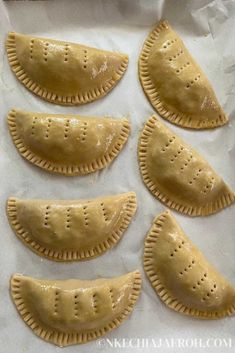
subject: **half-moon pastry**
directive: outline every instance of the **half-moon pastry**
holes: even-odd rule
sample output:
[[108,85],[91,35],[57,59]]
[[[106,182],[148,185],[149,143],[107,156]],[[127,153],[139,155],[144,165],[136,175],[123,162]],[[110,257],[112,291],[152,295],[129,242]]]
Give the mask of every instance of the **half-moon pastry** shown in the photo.
[[166,211],[158,216],[154,221],[145,241],[144,262],[144,267],[147,275],[153,287],[160,298],[168,307],[180,313],[200,318],[211,319],[217,319],[225,316],[234,315],[235,311],[235,290],[215,269],[205,258],[201,252],[197,249],[187,237],[170,212]]
[[211,167],[191,146],[187,144],[156,117],[152,116],[146,123],[140,137],[138,151],[140,169],[142,174],[143,180],[147,187],[157,198],[168,206],[180,212],[193,216],[205,216],[217,212],[235,202],[235,194],[216,173]]
[[117,195],[100,197],[95,199],[85,200],[23,200],[15,198],[9,198],[7,204],[7,213],[10,225],[18,237],[32,250],[39,255],[52,260],[61,261],[87,260],[101,255],[118,242],[129,225],[137,207],[135,192],[130,192]]
[[119,277],[106,279],[88,280],[71,279],[67,280],[41,280],[16,274],[11,279],[11,294],[15,305],[20,315],[24,321],[33,331],[33,332],[44,340],[62,347],[75,344],[81,344],[98,338],[120,325],[132,311],[141,290],[141,276],[139,272],[135,271]]
[[128,55],[93,48],[82,45],[45,38],[42,38],[10,32],[6,42],[6,47],[9,63],[13,72],[21,83],[32,92],[45,100],[56,104],[65,105],[76,105],[91,102],[106,95],[117,83],[123,75],[128,65]]
[[126,119],[121,119],[90,117],[75,115],[70,115],[38,113],[28,112],[17,110],[11,110],[8,116],[8,124],[13,141],[17,149],[22,156],[32,163],[48,171],[68,175],[84,175],[101,169],[105,167],[119,154],[129,135],[130,131],[129,121]]
[[227,117],[223,111],[215,95],[214,91],[204,73],[192,57],[177,33],[174,32],[167,21],[164,21],[159,23],[155,29],[150,33],[145,42],[139,60],[139,76],[144,91],[151,104],[162,117],[175,124],[188,128],[200,129],[211,128],[223,125],[228,121]]

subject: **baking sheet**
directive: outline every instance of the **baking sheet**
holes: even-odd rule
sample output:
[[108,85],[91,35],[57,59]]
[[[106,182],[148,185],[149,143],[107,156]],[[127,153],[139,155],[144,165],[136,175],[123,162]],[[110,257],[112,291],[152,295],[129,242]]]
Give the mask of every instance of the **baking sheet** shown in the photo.
[[[182,316],[165,307],[155,294],[144,274],[142,266],[143,241],[154,217],[165,208],[151,195],[141,181],[137,161],[137,137],[144,122],[154,111],[143,94],[137,75],[137,59],[144,40],[155,23],[162,18],[167,18],[183,39],[193,55],[202,67],[212,83],[219,99],[230,118],[229,125],[210,131],[189,131],[170,125],[173,130],[198,149],[231,186],[235,190],[234,164],[235,160],[235,85],[235,40],[235,1],[183,0],[136,1],[120,0],[106,1],[96,0],[70,1],[10,1],[0,2],[0,112],[0,181],[1,193],[0,212],[0,352],[32,352],[37,353],[62,352],[60,349],[37,338],[18,316],[9,296],[8,287],[10,275],[17,272],[41,278],[75,278],[88,279],[117,276],[137,268],[143,273],[143,289],[141,297],[133,313],[126,322],[101,340],[84,345],[65,348],[65,352],[130,352],[134,351],[165,352],[199,351],[212,352],[226,352],[235,348],[235,318],[227,318],[217,321],[204,321]],[[68,264],[56,263],[39,257],[24,246],[15,236],[9,227],[5,212],[5,201],[10,196],[25,198],[53,198],[58,199],[85,198],[124,192],[134,190],[137,194],[139,207],[135,218],[122,240],[115,248],[99,258],[86,262]],[[105,98],[81,107],[60,107],[43,101],[26,90],[16,79],[10,71],[3,45],[6,35],[9,30],[30,34],[83,43],[90,46],[129,53],[130,60],[128,70],[118,85]],[[73,113],[93,115],[129,116],[132,124],[132,132],[127,145],[110,167],[100,172],[84,177],[67,177],[52,175],[35,167],[20,157],[12,143],[6,124],[7,111],[14,107],[34,111],[53,113]],[[187,234],[217,268],[235,285],[235,256],[234,225],[235,207],[231,207],[215,215],[204,218],[192,218],[174,213]]]

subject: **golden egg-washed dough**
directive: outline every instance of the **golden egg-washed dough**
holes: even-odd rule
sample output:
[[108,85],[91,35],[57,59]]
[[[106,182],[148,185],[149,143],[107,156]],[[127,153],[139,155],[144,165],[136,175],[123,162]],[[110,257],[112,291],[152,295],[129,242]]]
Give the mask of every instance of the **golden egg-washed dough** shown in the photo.
[[98,117],[88,117],[76,115],[70,115],[38,113],[15,110],[10,110],[8,117],[8,124],[14,144],[22,156],[32,163],[48,171],[68,175],[84,175],[101,169],[105,167],[116,157],[123,147],[130,133],[130,127],[128,119],[118,119]]
[[104,96],[114,87],[124,74],[128,64],[128,55],[92,48],[82,45],[50,39],[31,36],[10,32],[6,42],[6,48],[9,62],[12,70],[21,83],[32,92],[45,100],[56,104],[65,105],[75,105],[87,103],[95,100]]
[[91,281],[74,279],[64,280],[41,280],[16,274],[11,279],[11,292],[12,298],[20,315],[25,322],[33,331],[33,332],[44,340],[59,346],[65,346],[84,343],[98,338],[120,325],[132,311],[141,290],[141,276],[139,272],[135,271],[119,277],[106,279],[103,278]]
[[235,311],[235,290],[208,262],[200,251],[192,244],[169,211],[167,211],[157,216],[145,240],[144,263],[144,267],[147,275],[154,289],[164,303],[172,309],[180,313],[206,319],[217,319],[225,316],[234,315]]
[[85,200],[23,200],[15,198],[9,198],[7,204],[7,213],[10,225],[16,234],[28,247],[39,255],[46,257],[52,260],[62,261],[88,260],[101,255],[118,242],[129,225],[137,207],[135,192],[130,192],[117,195],[100,197],[95,199]]
[[217,212],[235,202],[235,194],[216,173],[207,162],[191,146],[187,144],[156,117],[152,116],[146,123],[140,137],[138,151],[140,168],[144,182],[148,188],[157,198],[168,206],[182,213],[192,216],[205,216]]
[[219,126],[224,125],[228,120],[220,105],[210,84],[204,73],[192,57],[178,35],[172,29],[167,21],[164,21],[159,23],[155,29],[150,33],[145,42],[139,60],[139,77],[145,93],[153,106],[160,115],[171,122],[184,127],[198,129],[213,128]]

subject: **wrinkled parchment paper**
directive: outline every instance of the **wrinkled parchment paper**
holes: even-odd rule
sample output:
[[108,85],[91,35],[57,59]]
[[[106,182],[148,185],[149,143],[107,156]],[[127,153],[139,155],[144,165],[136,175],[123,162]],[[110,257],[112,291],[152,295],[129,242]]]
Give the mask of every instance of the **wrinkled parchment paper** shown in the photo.
[[[65,352],[123,352],[146,351],[150,352],[187,351],[223,352],[235,350],[235,317],[216,321],[205,321],[179,315],[163,305],[154,292],[144,274],[142,266],[143,241],[154,217],[164,209],[163,205],[150,194],[142,182],[139,173],[136,154],[138,134],[145,120],[154,112],[143,93],[137,75],[137,60],[144,40],[155,23],[162,18],[167,18],[183,39],[192,54],[205,71],[213,85],[220,101],[230,118],[229,125],[210,131],[189,131],[171,125],[172,129],[199,150],[231,186],[235,190],[235,120],[235,1],[231,0],[154,0],[132,0],[59,1],[8,1],[0,3],[0,113],[0,212],[0,353],[44,353],[61,352],[60,348],[55,347],[37,338],[18,316],[9,296],[9,277],[16,272],[43,278],[75,278],[88,279],[117,276],[137,268],[143,273],[143,289],[141,297],[133,313],[122,326],[110,333],[101,341],[65,348]],[[49,261],[41,258],[29,250],[18,240],[9,227],[5,211],[5,201],[10,196],[25,198],[92,198],[100,195],[120,193],[130,190],[136,191],[139,205],[136,217],[120,242],[114,249],[92,261],[68,264]],[[3,45],[7,32],[12,30],[24,33],[83,43],[90,46],[129,53],[130,60],[128,70],[118,85],[104,98],[88,105],[77,107],[62,107],[44,102],[24,88],[11,73]],[[128,115],[132,124],[132,132],[127,145],[110,167],[100,172],[84,177],[67,177],[52,175],[32,165],[20,157],[12,143],[6,123],[7,111],[14,107],[38,112],[59,113],[73,113],[93,115],[110,115],[118,118]],[[215,215],[204,218],[192,218],[174,213],[177,219],[188,235],[214,265],[235,285],[235,220],[235,208],[233,206]],[[196,340],[193,348],[185,348],[178,343],[180,339]],[[205,347],[210,338],[223,340],[221,346]]]

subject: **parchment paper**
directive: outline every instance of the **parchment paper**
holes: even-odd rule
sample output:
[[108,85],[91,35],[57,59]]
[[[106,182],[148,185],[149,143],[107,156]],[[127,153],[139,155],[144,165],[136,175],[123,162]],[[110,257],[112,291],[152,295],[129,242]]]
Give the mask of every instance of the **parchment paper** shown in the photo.
[[[183,39],[194,57],[203,68],[213,85],[219,100],[230,118],[229,125],[209,131],[190,131],[167,124],[198,150],[235,190],[234,164],[235,160],[235,102],[234,98],[235,92],[235,1],[185,0],[147,1],[109,0],[65,1],[9,1],[0,3],[0,91],[0,213],[0,353],[17,352],[43,353],[62,352],[60,349],[37,338],[18,316],[9,296],[9,277],[16,272],[41,278],[75,278],[88,279],[117,276],[138,268],[143,273],[143,289],[141,297],[133,313],[124,324],[106,336],[110,341],[127,339],[127,344],[114,347],[106,340],[65,348],[64,352],[130,352],[134,351],[165,352],[193,351],[218,352],[235,351],[235,317],[216,321],[205,321],[182,316],[165,307],[156,295],[144,274],[142,266],[143,241],[154,217],[166,208],[148,192],[140,177],[137,161],[137,139],[144,122],[154,111],[143,93],[137,75],[137,60],[144,40],[155,23],[162,18],[167,18]],[[139,207],[135,219],[119,244],[104,255],[91,261],[68,264],[56,263],[40,258],[23,245],[15,236],[9,226],[5,211],[5,202],[8,197],[69,199],[74,198],[92,198],[100,195],[120,193],[131,190],[136,191]],[[11,73],[4,48],[6,35],[9,30],[81,43],[101,48],[129,53],[130,60],[128,70],[118,85],[104,98],[88,105],[77,107],[62,107],[44,102],[24,88]],[[6,123],[7,111],[14,107],[38,112],[59,113],[72,113],[96,115],[108,115],[116,117],[128,116],[132,124],[132,132],[127,145],[110,167],[100,172],[84,177],[67,177],[52,175],[32,165],[20,157],[12,143]],[[204,218],[192,218],[174,213],[186,233],[216,267],[235,285],[235,237],[234,226],[235,208],[233,206],[215,215]],[[222,346],[202,347],[208,338],[230,339],[233,348]],[[201,347],[183,348],[177,343],[180,338],[202,340]],[[133,345],[136,338],[149,340],[149,348]],[[173,340],[173,349],[166,344],[167,340]],[[151,339],[155,339],[157,347],[152,346]]]

